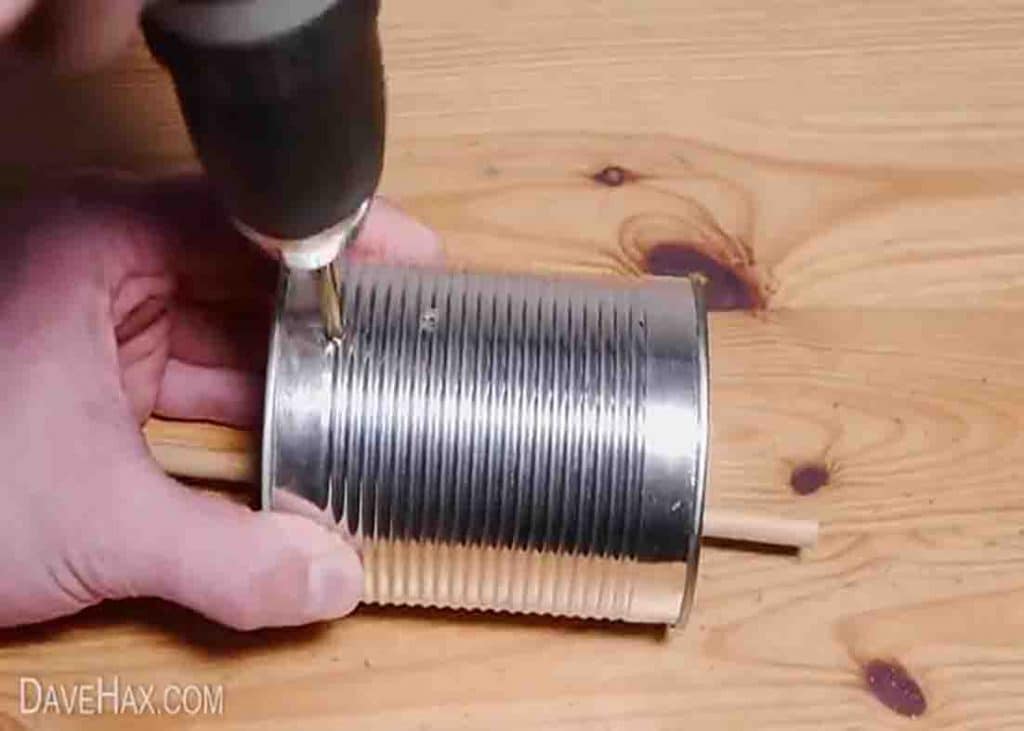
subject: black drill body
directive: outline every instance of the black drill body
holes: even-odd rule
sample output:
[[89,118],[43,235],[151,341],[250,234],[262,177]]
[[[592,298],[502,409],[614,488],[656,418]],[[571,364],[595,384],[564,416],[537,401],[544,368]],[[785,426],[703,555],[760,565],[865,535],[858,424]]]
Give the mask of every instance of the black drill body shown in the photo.
[[[352,215],[376,192],[383,164],[385,128],[385,88],[377,24],[379,0],[337,0],[316,16],[293,28],[261,38],[220,40],[191,36],[161,22],[160,15],[151,9],[143,15],[143,30],[152,52],[171,73],[192,142],[211,182],[236,220],[259,235],[273,239],[300,240],[319,234]],[[219,0],[197,0],[209,4]]]

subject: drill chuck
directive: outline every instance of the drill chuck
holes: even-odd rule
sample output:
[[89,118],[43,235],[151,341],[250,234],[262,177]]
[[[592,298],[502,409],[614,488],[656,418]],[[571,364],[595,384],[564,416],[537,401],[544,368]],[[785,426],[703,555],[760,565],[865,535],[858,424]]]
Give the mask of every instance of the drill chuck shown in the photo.
[[384,79],[377,23],[379,0],[167,0],[150,5],[143,16],[143,33],[154,56],[170,71],[193,145],[211,182],[245,235],[283,251],[287,263],[303,268],[323,267],[356,232],[378,184],[383,164],[385,125]]

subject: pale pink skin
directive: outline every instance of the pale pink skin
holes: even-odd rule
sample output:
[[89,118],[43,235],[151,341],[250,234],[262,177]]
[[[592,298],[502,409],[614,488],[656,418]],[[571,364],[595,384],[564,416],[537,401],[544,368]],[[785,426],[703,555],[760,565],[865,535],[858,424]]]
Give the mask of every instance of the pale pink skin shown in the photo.
[[[297,514],[258,513],[222,497],[187,487],[164,475],[149,455],[139,427],[151,415],[252,427],[259,420],[265,340],[275,277],[274,263],[231,231],[203,184],[191,179],[146,183],[94,178],[0,212],[0,475],[0,626],[30,623],[70,614],[109,598],[152,596],[182,604],[216,621],[241,629],[302,624],[346,615],[359,603],[363,573],[357,552],[340,536]],[[441,252],[435,234],[378,200],[357,246],[359,255],[420,263],[437,262]]]
[[45,65],[59,70],[76,72],[94,68],[113,58],[124,46],[135,32],[143,0],[0,0],[0,38],[8,42],[0,43],[0,71],[5,64],[34,65],[41,61]]

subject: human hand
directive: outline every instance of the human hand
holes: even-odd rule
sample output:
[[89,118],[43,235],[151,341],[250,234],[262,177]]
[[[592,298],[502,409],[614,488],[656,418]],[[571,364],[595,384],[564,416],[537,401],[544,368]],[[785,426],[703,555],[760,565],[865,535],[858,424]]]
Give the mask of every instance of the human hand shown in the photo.
[[144,0],[0,0],[0,40],[10,61],[40,60],[61,69],[83,70],[95,67],[105,62],[126,45],[138,22]]
[[[150,456],[139,427],[150,415],[252,426],[259,420],[265,345],[276,275],[272,261],[232,232],[200,182],[180,180],[144,184],[95,179],[58,195],[39,198],[0,214],[0,407],[3,435],[0,439],[0,549],[6,564],[0,575],[0,627],[38,621],[72,613],[107,598],[154,596],[185,605],[219,622],[239,628],[301,624],[348,614],[361,597],[362,571],[358,554],[343,538],[308,519],[285,513],[258,513],[223,498],[186,487],[163,474]],[[361,256],[413,262],[435,261],[441,252],[435,234],[378,200],[354,250]]]

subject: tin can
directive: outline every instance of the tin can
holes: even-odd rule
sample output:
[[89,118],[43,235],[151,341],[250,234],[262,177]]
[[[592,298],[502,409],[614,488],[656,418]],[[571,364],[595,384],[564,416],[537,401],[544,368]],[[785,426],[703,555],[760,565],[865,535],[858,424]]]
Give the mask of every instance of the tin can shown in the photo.
[[432,271],[342,260],[333,270],[341,329],[336,339],[325,336],[317,275],[295,271],[282,280],[269,363],[264,433],[262,507],[306,513],[348,532],[365,557],[365,600],[372,603],[499,610],[666,624],[684,622],[694,596],[705,493],[708,435],[708,355],[706,315],[698,283],[685,279],[601,282]]

